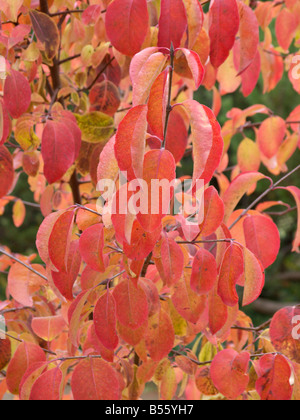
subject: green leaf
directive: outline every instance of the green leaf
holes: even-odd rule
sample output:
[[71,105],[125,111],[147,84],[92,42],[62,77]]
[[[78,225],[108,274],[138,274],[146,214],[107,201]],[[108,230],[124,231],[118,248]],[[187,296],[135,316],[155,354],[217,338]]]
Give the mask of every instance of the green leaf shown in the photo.
[[82,135],[82,140],[89,143],[106,143],[109,139],[114,133],[114,119],[105,114],[100,112],[93,112],[83,115],[75,114],[79,128],[81,129]]

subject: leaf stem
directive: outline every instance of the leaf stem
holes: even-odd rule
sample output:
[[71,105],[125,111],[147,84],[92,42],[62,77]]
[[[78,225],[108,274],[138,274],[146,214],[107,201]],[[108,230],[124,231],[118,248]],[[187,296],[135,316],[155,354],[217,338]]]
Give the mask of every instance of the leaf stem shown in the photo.
[[174,66],[174,60],[175,52],[174,48],[173,43],[171,43],[170,54],[170,64],[169,81],[168,98],[166,110],[166,114],[164,132],[164,138],[162,144],[162,148],[165,148],[168,127],[170,114],[172,110],[171,101],[171,95],[173,78]]

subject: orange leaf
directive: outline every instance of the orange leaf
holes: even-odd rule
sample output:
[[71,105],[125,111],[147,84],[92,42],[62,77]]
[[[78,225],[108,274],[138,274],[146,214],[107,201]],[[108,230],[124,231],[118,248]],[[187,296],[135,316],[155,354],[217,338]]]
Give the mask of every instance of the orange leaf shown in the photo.
[[136,287],[131,279],[126,279],[120,283],[114,288],[113,295],[116,305],[116,316],[118,321],[123,325],[134,330],[142,326],[146,321],[148,317],[148,303],[146,295],[143,289],[138,285]]
[[236,285],[237,285],[244,271],[244,263],[243,254],[241,248],[237,245],[233,243],[227,249],[224,255],[220,270],[218,288],[218,293],[224,303],[228,306],[234,307],[238,303],[239,299],[236,289]]
[[217,191],[212,185],[205,190],[204,195],[204,211],[203,220],[199,226],[201,236],[208,236],[214,233],[223,221],[224,217],[224,206],[223,202],[219,196]]
[[261,125],[258,131],[257,138],[257,142],[259,147],[261,151],[266,157],[270,159],[276,155],[279,149],[279,148],[283,141],[286,133],[286,125],[284,120],[280,117],[270,117],[265,120]]
[[34,317],[31,323],[31,326],[34,332],[37,336],[41,338],[45,341],[51,342],[52,341],[61,334],[66,325],[66,324],[62,316],[56,315],[58,316],[44,317]]
[[209,182],[220,163],[223,150],[223,139],[222,139],[220,126],[211,110],[205,106],[200,104],[194,100],[188,100],[182,103],[191,118],[191,124],[193,147],[194,166],[193,181],[193,186],[198,179],[203,179],[205,185]]
[[217,278],[217,266],[216,261],[212,254],[208,251],[203,248],[197,252],[194,258],[191,279],[191,289],[199,295],[205,294],[209,292],[214,286],[216,282]]
[[[11,268],[8,275],[8,292],[16,301],[25,306],[33,307],[33,301],[32,297],[34,293],[38,291],[42,285],[45,285],[45,280],[41,277],[22,265],[18,263],[14,263]],[[45,269],[41,266],[36,264],[31,267],[45,276]]]
[[149,319],[148,329],[145,336],[146,346],[152,360],[156,361],[160,361],[167,356],[172,349],[174,345],[175,336],[172,322],[168,313],[161,309],[160,311]]
[[104,238],[104,229],[103,224],[96,224],[86,229],[82,234],[79,241],[79,247],[81,255],[86,264],[95,271],[102,272],[102,274],[105,270],[105,267],[103,258]]
[[49,237],[49,256],[51,261],[54,265],[58,271],[65,272],[67,271],[69,252],[71,241],[72,232],[75,214],[73,209],[60,214],[53,226],[52,231]]
[[198,322],[206,307],[207,300],[205,295],[200,296],[191,289],[189,276],[185,275],[174,285],[174,293],[172,296],[172,301],[176,309],[181,316],[188,321],[194,324]]
[[174,189],[171,185],[171,183],[175,178],[175,162],[173,157],[169,151],[165,150],[151,150],[145,154],[144,161],[143,179],[147,184],[147,188],[141,190],[141,203],[147,203],[147,208],[137,213],[137,219],[145,231],[149,232],[153,232],[161,226],[161,222],[164,216],[169,213],[170,203],[174,193]]
[[265,269],[274,263],[280,250],[280,238],[278,229],[274,222],[268,216],[260,215],[252,215],[248,214],[245,218],[243,224],[245,239],[247,248],[255,255],[262,264]]
[[114,298],[112,294],[108,291],[102,295],[95,305],[94,316],[94,320],[95,330],[98,338],[105,347],[109,350],[113,350],[117,347],[119,340],[116,331],[116,303]]
[[143,174],[143,158],[145,150],[145,146],[147,125],[147,106],[143,105],[134,107],[130,110],[120,124],[116,135],[115,146],[115,154],[119,167],[121,171],[127,171],[128,181],[137,178],[142,178]]

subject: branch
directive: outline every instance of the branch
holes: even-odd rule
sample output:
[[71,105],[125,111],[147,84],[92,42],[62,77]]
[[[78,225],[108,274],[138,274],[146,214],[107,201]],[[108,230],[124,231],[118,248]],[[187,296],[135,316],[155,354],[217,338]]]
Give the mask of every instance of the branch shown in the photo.
[[171,60],[170,64],[169,83],[168,98],[166,110],[166,115],[164,131],[164,138],[162,144],[162,148],[165,148],[167,133],[169,120],[170,114],[172,110],[171,101],[171,96],[172,86],[174,67],[174,57],[175,53],[173,45],[173,43],[171,43],[170,54],[170,60]]
[[285,180],[298,170],[300,170],[300,165],[297,166],[297,167],[292,170],[282,178],[274,184],[273,184],[263,193],[246,209],[242,212],[238,218],[233,222],[229,228],[230,231],[247,213],[254,207],[267,195],[272,191]]
[[18,263],[20,264],[35,274],[47,281],[48,281],[48,278],[42,274],[40,273],[29,265],[28,265],[13,255],[6,252],[1,246],[0,249],[0,253],[1,253],[6,256]]

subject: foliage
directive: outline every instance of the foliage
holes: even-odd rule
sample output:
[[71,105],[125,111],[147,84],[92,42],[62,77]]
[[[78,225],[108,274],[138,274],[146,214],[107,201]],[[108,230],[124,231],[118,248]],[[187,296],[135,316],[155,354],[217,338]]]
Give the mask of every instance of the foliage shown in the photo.
[[[38,229],[36,240],[37,253],[26,256],[13,253],[13,247],[0,246],[0,270],[8,274],[6,300],[0,301],[0,314],[4,317],[7,330],[0,338],[0,398],[9,393],[23,400],[94,399],[142,399],[146,385],[153,381],[157,386],[161,399],[183,398],[187,399],[300,400],[299,306],[283,308],[268,322],[256,327],[243,310],[260,297],[265,284],[265,270],[277,262],[282,240],[277,223],[279,216],[297,212],[298,220],[291,251],[299,254],[300,240],[300,189],[290,181],[300,168],[291,164],[299,152],[300,107],[293,108],[289,116],[275,114],[269,105],[258,103],[242,109],[232,106],[221,126],[217,120],[228,94],[240,91],[244,97],[250,96],[261,83],[263,94],[271,93],[283,78],[295,92],[300,93],[299,55],[300,3],[296,0],[259,2],[246,0],[216,0],[200,2],[196,0],[124,0],[66,1],[63,7],[59,0],[1,0],[0,51],[5,72],[0,103],[0,211],[11,208],[15,228],[22,228],[28,206],[39,207],[44,218]],[[190,189],[183,191],[171,187],[168,194],[154,191],[156,181],[174,181],[177,173],[181,181],[189,179]],[[25,175],[35,203],[24,201],[18,193],[19,178]],[[194,99],[194,93],[200,88],[214,97],[211,108]],[[192,176],[184,172],[183,159],[193,156]],[[203,213],[195,220],[194,205],[197,201],[203,204]],[[175,201],[180,203],[181,214],[166,211]],[[112,182],[116,190],[107,190],[107,180]],[[236,135],[243,135],[236,148]],[[153,212],[153,197],[159,205]],[[199,180],[203,180],[204,189],[198,188]],[[233,152],[236,161],[230,166]]]

